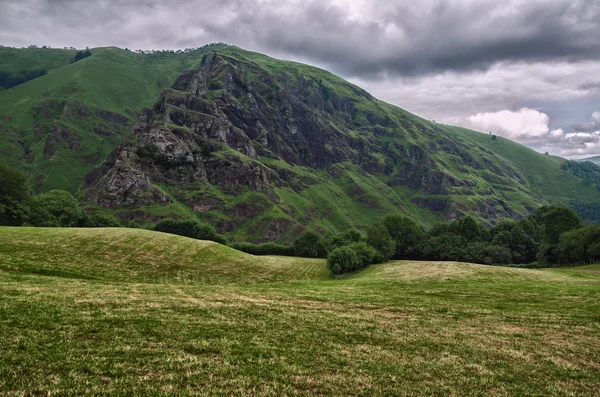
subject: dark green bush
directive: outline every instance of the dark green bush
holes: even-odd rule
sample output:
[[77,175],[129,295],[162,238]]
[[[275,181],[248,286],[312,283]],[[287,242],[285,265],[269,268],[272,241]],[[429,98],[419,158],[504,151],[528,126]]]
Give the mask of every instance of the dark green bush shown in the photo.
[[339,247],[346,246],[355,242],[363,241],[364,237],[362,233],[355,229],[351,229],[336,235],[331,235],[324,239],[324,243],[326,247],[328,252],[329,252]]
[[364,268],[368,266],[373,263],[377,255],[377,250],[363,241],[358,241],[347,246],[354,251],[356,255],[359,264],[359,268]]
[[206,224],[193,220],[177,220],[166,218],[155,224],[153,229],[157,231],[188,237],[196,239],[214,241],[223,244],[227,243],[225,237],[217,233],[211,225]]
[[[57,226],[66,227],[81,227],[85,225],[86,215],[80,207],[78,202],[71,193],[61,190],[49,190],[51,191],[36,196],[33,201],[33,206],[37,207],[40,214],[45,212],[49,213],[55,220],[49,220],[49,223],[56,223]],[[49,224],[37,224],[34,226],[52,226]]]
[[120,227],[122,226],[119,220],[113,216],[105,214],[99,213],[95,213],[88,216],[85,222],[85,227],[93,228],[110,227]]
[[317,233],[313,231],[305,231],[295,240],[293,245],[296,256],[310,258],[325,258],[327,255],[327,251],[325,245],[321,236]]
[[395,252],[393,256],[396,259],[403,259],[408,258],[413,259],[422,257],[422,249],[421,242],[423,241],[425,232],[421,226],[411,219],[400,215],[387,215],[383,222],[390,235],[395,240]]
[[26,183],[26,176],[19,171],[11,167],[0,165],[0,225],[17,226],[22,225],[27,219],[30,206],[29,204],[30,200]]
[[254,255],[266,255],[289,256],[294,256],[295,252],[294,247],[282,245],[270,242],[262,244],[256,244],[244,242],[238,243],[230,243],[229,246],[240,251]]
[[355,252],[351,248],[347,247],[339,247],[330,252],[327,258],[327,267],[333,274],[337,275],[349,272],[356,270],[359,266],[358,258]]
[[395,252],[396,243],[390,235],[386,227],[381,223],[377,223],[370,228],[367,233],[367,243],[377,251],[377,254],[374,260],[375,263],[383,263],[390,259]]

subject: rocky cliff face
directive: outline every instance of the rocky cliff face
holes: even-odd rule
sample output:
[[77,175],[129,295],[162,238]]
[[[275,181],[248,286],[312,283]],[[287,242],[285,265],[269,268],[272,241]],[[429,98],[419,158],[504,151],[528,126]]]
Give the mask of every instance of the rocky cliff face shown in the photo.
[[[134,127],[132,136],[113,151],[105,162],[87,175],[84,182],[86,201],[115,210],[119,216],[154,218],[193,212],[235,237],[259,241],[289,240],[307,225],[325,230],[351,226],[365,226],[384,214],[397,210],[424,221],[458,218],[465,213],[476,214],[492,222],[499,218],[526,215],[528,205],[534,208],[540,201],[518,172],[493,154],[457,138],[443,128],[376,100],[364,91],[323,71],[301,65],[281,62],[264,57],[254,60],[233,52],[206,55],[198,69],[184,72],[159,98],[153,108],[142,111]],[[515,207],[508,203],[515,195],[497,189],[511,188],[530,197]],[[169,210],[156,211],[157,205]]]

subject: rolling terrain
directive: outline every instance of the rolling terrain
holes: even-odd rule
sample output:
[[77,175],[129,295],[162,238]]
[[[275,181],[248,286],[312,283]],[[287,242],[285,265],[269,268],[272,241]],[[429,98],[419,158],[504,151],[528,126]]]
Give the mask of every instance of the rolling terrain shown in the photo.
[[2,227],[0,237],[0,394],[71,394],[312,395],[595,395],[600,387],[600,331],[600,265],[555,269],[534,270],[483,266],[464,263],[398,261],[372,267],[344,279],[331,279],[322,260],[250,256],[217,244],[147,231],[128,229],[46,229]]
[[600,164],[600,156],[596,156],[592,157],[586,158],[579,160],[582,161],[589,161],[598,164]]
[[55,188],[70,190],[88,205],[88,210],[110,212],[121,218],[150,223],[164,217],[191,217],[207,221],[234,241],[292,241],[304,228],[336,232],[353,227],[365,228],[389,213],[404,213],[424,225],[471,215],[491,225],[501,219],[524,217],[545,203],[578,205],[583,208],[599,199],[597,187],[561,167],[565,159],[541,154],[503,138],[425,120],[375,98],[363,90],[326,71],[298,63],[278,60],[227,45],[210,45],[189,52],[140,54],[115,48],[92,48],[92,56],[68,65],[72,51],[48,49],[0,49],[0,70],[19,70],[31,59],[31,67],[46,67],[50,73],[0,93],[0,161],[20,167],[28,173],[31,190],[35,193]]

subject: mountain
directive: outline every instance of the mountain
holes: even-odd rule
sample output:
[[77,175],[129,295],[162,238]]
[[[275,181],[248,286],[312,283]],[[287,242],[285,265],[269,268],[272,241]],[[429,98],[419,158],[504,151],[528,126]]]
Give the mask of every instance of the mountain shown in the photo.
[[509,140],[456,127],[430,122],[375,98],[367,92],[326,71],[298,63],[282,61],[227,45],[213,45],[183,53],[138,54],[114,48],[91,49],[93,56],[53,69],[46,75],[0,93],[0,148],[3,161],[16,163],[29,172],[33,192],[62,187],[75,193],[92,209],[110,211],[125,219],[156,220],[166,216],[198,217],[209,222],[233,239],[259,241],[289,241],[306,227],[324,231],[336,231],[350,227],[366,227],[388,213],[401,212],[426,225],[471,214],[491,225],[500,219],[524,217],[545,203],[593,203],[599,200],[598,189],[563,166],[565,159],[541,154]]
[[600,156],[593,156],[595,157],[591,157],[578,160],[583,162],[585,161],[589,161],[594,163],[600,165]]

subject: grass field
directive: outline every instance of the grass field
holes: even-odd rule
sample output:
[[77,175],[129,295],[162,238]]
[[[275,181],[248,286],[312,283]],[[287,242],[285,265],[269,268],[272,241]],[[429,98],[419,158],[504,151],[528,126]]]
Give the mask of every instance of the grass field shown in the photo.
[[492,267],[460,263],[396,262],[376,266],[344,279],[331,279],[322,260],[251,256],[216,244],[141,230],[113,229],[56,229],[0,228],[0,395],[59,394],[327,395],[598,395],[600,391],[600,265],[558,269],[535,270]]

